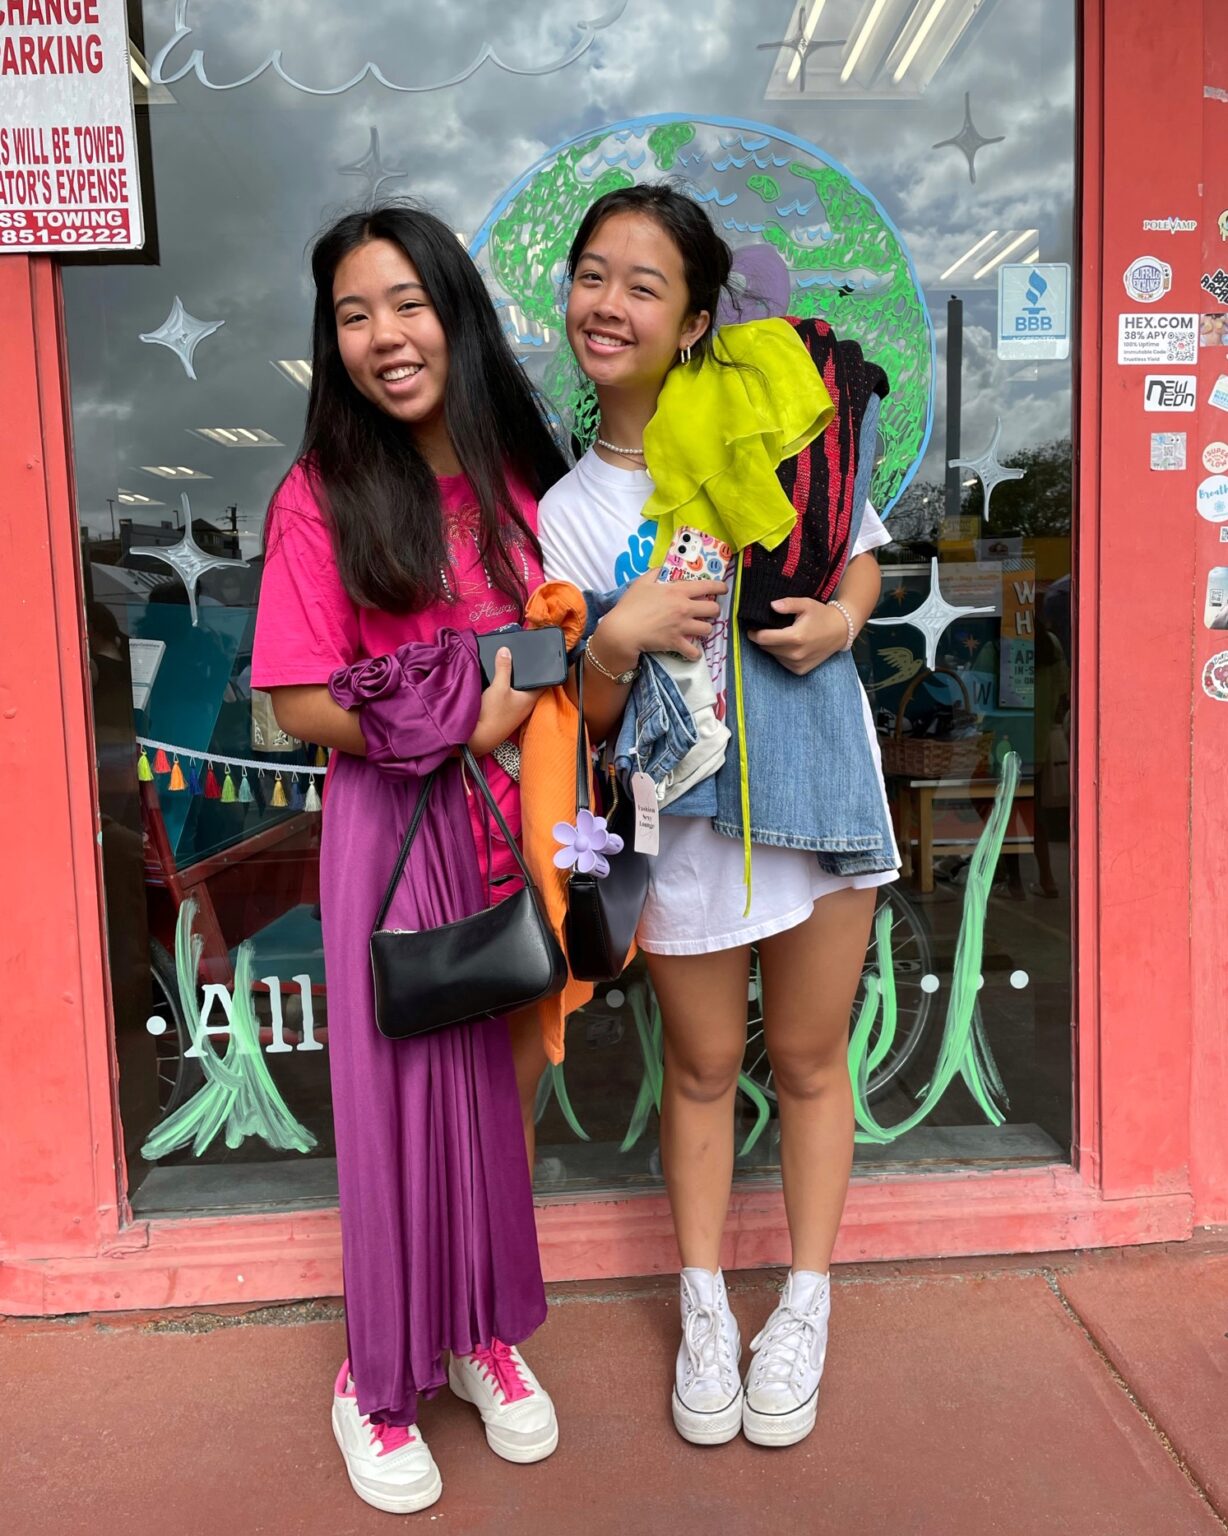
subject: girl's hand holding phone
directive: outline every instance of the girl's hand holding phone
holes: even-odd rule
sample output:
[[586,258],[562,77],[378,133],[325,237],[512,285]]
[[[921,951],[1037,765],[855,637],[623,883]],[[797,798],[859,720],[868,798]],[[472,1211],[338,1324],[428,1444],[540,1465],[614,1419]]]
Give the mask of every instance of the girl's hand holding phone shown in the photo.
[[717,599],[728,590],[727,582],[714,580],[662,581],[658,570],[647,571],[628,586],[615,607],[599,623],[599,648],[606,665],[633,667],[643,652],[674,652],[694,661],[702,655],[702,645],[711,633],[713,623],[721,614]]
[[779,613],[796,615],[792,624],[784,628],[749,631],[749,638],[795,675],[804,676],[846,646],[849,632],[847,622],[839,610],[811,598],[781,598],[770,605]]
[[502,742],[511,739],[528,718],[543,690],[527,691],[514,689],[511,685],[512,671],[512,656],[509,648],[501,647],[495,659],[495,674],[491,683],[482,693],[479,717],[468,745],[476,757],[485,756]]

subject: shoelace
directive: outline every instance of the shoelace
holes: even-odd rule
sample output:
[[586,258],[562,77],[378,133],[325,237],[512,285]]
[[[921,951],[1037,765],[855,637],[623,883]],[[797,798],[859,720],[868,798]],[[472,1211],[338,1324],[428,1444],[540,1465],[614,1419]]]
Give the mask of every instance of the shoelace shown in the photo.
[[502,1394],[506,1404],[526,1399],[534,1394],[522,1376],[519,1362],[511,1347],[495,1338],[490,1347],[478,1347],[472,1353],[472,1358]]
[[[374,1423],[369,1416],[363,1415],[360,1422],[370,1430],[372,1445],[381,1445],[377,1455],[383,1456],[400,1449],[414,1440],[414,1435],[408,1427]],[[349,1374],[348,1358],[342,1367],[334,1389],[339,1395],[352,1400],[356,1399],[356,1389],[352,1378]]]
[[371,1432],[371,1445],[379,1444],[378,1456],[384,1456],[402,1448],[413,1441],[413,1436],[408,1427],[376,1423],[368,1419],[364,1420]]
[[754,1360],[751,1374],[755,1385],[781,1384],[796,1385],[804,1364],[811,1363],[822,1320],[819,1312],[801,1313],[782,1303],[751,1343]]
[[714,1304],[692,1303],[684,1319],[683,1338],[688,1357],[688,1363],[693,1376],[700,1378],[715,1376],[726,1386],[732,1373],[732,1364],[720,1308]]

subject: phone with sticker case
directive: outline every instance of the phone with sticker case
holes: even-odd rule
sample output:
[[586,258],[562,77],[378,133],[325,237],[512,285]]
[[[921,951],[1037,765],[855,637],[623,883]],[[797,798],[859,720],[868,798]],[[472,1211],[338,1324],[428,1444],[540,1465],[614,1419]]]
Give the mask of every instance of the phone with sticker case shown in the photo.
[[658,578],[663,581],[698,580],[726,580],[735,552],[729,545],[714,536],[692,527],[681,526],[675,531]]

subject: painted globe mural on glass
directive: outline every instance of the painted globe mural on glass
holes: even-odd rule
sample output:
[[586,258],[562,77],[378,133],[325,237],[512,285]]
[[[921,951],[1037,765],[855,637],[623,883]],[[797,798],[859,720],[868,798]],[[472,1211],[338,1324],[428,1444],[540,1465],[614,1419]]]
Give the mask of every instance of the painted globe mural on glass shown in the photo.
[[931,429],[935,349],[933,328],[915,269],[899,234],[872,194],[814,145],[762,125],[730,120],[669,115],[620,123],[570,140],[544,157],[500,199],[472,241],[471,250],[503,315],[505,329],[569,433],[587,447],[595,435],[595,399],[571,355],[561,326],[566,294],[565,256],[585,210],[599,195],[648,180],[669,178],[705,206],[735,255],[733,287],[741,312],[721,318],[753,318],[768,313],[823,317],[888,372],[891,390],[880,419],[878,455],[870,496],[881,512],[887,512],[916,472]]

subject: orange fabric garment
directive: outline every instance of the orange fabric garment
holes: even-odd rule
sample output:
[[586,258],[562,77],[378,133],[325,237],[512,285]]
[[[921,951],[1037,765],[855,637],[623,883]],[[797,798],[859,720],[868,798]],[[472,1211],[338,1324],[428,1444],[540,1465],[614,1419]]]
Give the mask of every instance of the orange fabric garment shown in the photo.
[[[543,692],[521,734],[520,801],[523,851],[553,929],[565,951],[563,928],[567,907],[567,871],[555,867],[552,859],[559,846],[553,836],[553,826],[560,821],[576,821],[576,746],[579,721],[577,707],[563,685]],[[568,652],[577,644],[585,628],[586,608],[581,592],[569,582],[553,581],[538,587],[528,599],[524,624],[530,628],[557,625],[562,628]],[[566,1016],[591,1000],[593,986],[570,977],[563,992],[536,1005],[547,1058],[555,1064],[563,1060]]]

